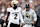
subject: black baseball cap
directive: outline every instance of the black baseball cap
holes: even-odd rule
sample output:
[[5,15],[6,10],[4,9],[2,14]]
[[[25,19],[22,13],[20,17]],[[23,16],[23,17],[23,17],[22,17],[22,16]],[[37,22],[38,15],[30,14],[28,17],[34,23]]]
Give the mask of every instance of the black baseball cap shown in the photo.
[[29,4],[26,4],[25,7],[28,8],[30,7]]

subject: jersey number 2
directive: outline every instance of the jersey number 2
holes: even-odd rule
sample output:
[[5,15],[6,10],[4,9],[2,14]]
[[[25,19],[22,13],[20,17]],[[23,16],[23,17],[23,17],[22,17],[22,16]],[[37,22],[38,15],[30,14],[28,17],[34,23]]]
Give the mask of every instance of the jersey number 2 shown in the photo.
[[17,19],[17,15],[16,13],[14,19]]

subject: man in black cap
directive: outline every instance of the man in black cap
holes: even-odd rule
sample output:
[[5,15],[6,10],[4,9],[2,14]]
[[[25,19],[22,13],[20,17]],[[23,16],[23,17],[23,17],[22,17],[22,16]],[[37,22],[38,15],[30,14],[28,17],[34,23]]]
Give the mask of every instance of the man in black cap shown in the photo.
[[32,9],[30,9],[30,5],[28,4],[25,5],[25,10],[22,11],[22,13],[25,25],[22,27],[32,27],[33,22],[35,24],[36,24],[37,18],[35,11]]

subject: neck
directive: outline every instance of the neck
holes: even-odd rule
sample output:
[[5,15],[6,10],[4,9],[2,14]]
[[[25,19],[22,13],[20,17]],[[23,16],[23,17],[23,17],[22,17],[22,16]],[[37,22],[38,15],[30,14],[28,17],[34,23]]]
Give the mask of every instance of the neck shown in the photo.
[[12,8],[15,10],[17,7]]
[[27,10],[26,8],[26,11],[29,11],[30,9]]

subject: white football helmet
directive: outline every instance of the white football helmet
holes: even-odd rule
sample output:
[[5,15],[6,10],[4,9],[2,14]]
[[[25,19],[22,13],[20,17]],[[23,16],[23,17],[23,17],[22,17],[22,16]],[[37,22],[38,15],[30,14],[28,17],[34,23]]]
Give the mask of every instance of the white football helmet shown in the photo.
[[18,1],[17,0],[13,0],[12,2],[11,0],[11,6],[14,7],[14,4],[18,4]]

